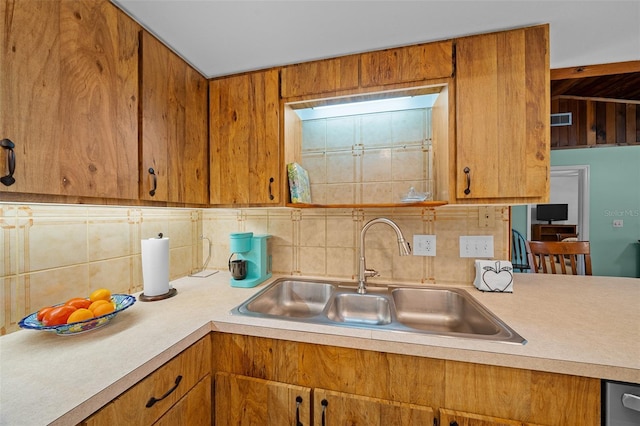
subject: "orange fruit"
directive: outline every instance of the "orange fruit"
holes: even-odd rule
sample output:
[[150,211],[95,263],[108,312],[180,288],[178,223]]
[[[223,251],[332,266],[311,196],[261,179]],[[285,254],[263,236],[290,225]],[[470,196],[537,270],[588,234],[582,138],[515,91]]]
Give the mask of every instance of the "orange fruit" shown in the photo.
[[93,311],[93,314],[97,317],[111,313],[115,310],[115,306],[111,303],[107,303],[105,304],[101,304],[96,307]]
[[55,307],[44,315],[42,322],[45,326],[54,326],[64,324],[66,323],[69,317],[76,309],[75,307],[68,305],[61,305]]
[[98,300],[96,301],[91,303],[91,304],[88,308],[89,310],[94,311],[99,306],[105,304],[110,304],[110,301],[104,300]]
[[82,321],[93,318],[94,317],[94,313],[90,310],[85,308],[80,308],[76,310],[68,317],[67,322],[67,324]]
[[68,305],[76,307],[78,309],[83,308],[87,309],[91,304],[91,302],[89,299],[81,298],[72,298],[65,303],[65,305]]
[[111,299],[111,291],[105,288],[101,288],[94,291],[90,294],[89,301],[94,302],[98,300],[107,300],[107,301]]
[[42,322],[43,319],[47,312],[48,312],[55,308],[52,306],[48,306],[50,307],[45,307],[39,310],[36,317],[38,321]]

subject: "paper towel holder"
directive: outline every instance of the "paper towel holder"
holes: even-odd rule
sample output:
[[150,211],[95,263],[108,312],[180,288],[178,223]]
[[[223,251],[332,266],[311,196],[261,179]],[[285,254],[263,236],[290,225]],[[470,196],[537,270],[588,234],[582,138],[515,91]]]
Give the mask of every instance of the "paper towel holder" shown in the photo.
[[[168,292],[159,295],[149,296],[142,293],[138,296],[138,300],[143,302],[156,301],[166,299],[175,296],[177,293],[177,289],[173,288],[169,283],[169,288]],[[157,239],[163,239],[163,233],[159,233]]]
[[177,293],[177,289],[176,289],[172,287],[167,293],[159,295],[153,296],[147,296],[142,293],[138,296],[138,299],[145,302],[150,301],[156,301],[166,299],[175,296]]

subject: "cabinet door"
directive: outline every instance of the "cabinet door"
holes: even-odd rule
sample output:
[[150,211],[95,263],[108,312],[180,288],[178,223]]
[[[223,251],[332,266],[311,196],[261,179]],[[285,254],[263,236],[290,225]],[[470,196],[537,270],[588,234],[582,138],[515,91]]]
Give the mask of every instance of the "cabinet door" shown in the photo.
[[434,413],[432,408],[413,404],[401,403],[375,398],[361,396],[321,389],[314,389],[313,395],[314,399],[314,426],[329,426],[352,425],[373,426],[377,425],[384,426],[413,426],[434,425]]
[[307,426],[311,424],[311,392],[310,388],[226,373],[217,373],[215,377],[215,426],[244,425],[276,426],[285,425],[303,425]]
[[356,55],[342,57],[293,65],[282,68],[281,72],[282,88],[281,87],[282,98],[290,98],[298,96],[329,93],[338,91],[358,88],[359,84],[359,57]]
[[488,416],[445,409],[439,409],[440,419],[440,424],[444,426],[537,426],[533,423],[523,422],[514,420],[504,419]]
[[[194,388],[198,382],[203,383],[211,371],[211,341],[208,336],[203,338],[172,359],[81,423],[87,426],[118,425],[130,424],[134,425],[151,425],[168,412],[186,395],[194,390],[193,401],[187,400],[179,410],[186,416],[188,412],[196,418],[201,418],[201,410],[211,411],[211,399],[206,399],[206,393],[202,395],[203,390]],[[205,404],[205,408],[193,406]],[[172,414],[168,419],[174,418]],[[204,386],[210,388],[210,384]]]
[[208,200],[207,109],[207,95],[208,87],[206,79],[150,34],[143,30],[141,37],[141,141],[140,199],[184,203],[206,204]]
[[281,179],[280,158],[278,76],[278,70],[269,70],[210,81],[210,204],[280,204]]
[[[0,2],[0,13],[4,23],[0,36],[0,139],[10,139],[15,145],[15,183],[9,186],[0,183],[0,191],[77,196],[137,199],[137,165],[138,31],[140,27],[106,0],[44,1],[17,0]],[[0,176],[9,174],[7,163],[8,150],[2,149],[0,153]]]
[[156,426],[206,426],[212,424],[211,383],[211,376],[209,374],[203,379],[154,424]]
[[444,41],[373,52],[361,54],[361,86],[367,87],[398,83],[413,82],[436,78],[451,77],[453,70],[452,41]]
[[497,199],[530,202],[547,199],[549,191],[550,153],[550,106],[548,25],[462,38],[456,41],[456,128],[456,195],[458,200]]

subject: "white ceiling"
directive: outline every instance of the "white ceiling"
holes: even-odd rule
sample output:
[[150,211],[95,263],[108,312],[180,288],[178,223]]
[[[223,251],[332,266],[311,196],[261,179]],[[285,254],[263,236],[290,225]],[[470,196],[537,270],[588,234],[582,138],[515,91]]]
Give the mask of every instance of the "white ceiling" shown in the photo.
[[231,0],[111,0],[164,42],[208,78],[288,64],[404,45],[439,40],[466,35],[544,23],[550,23],[551,68],[640,60],[640,0],[623,1],[611,0],[548,0],[538,1],[516,0],[489,1],[479,0],[419,0],[409,1],[317,0],[259,1]]

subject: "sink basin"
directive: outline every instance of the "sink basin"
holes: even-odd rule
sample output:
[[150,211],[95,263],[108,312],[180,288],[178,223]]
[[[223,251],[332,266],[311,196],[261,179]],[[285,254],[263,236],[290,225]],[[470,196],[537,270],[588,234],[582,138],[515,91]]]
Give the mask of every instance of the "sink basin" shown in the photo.
[[279,279],[232,310],[232,314],[264,318],[272,318],[314,324],[345,326],[389,331],[486,340],[519,344],[525,344],[526,340],[477,301],[464,289],[428,286],[413,287],[392,285],[385,287],[370,287],[367,294],[357,294],[356,283],[345,283],[296,279]]
[[485,309],[463,293],[459,291],[448,289],[434,289],[398,288],[391,291],[396,308],[397,321],[407,327],[436,332],[494,335],[500,332],[499,324],[492,320]]
[[257,297],[245,304],[243,310],[249,312],[271,316],[290,317],[296,317],[300,318],[311,317],[322,312],[330,298],[334,289],[334,285],[325,283],[319,283],[291,280],[283,280],[269,287]]
[[336,295],[327,313],[328,319],[339,322],[363,324],[380,325],[391,323],[391,312],[389,300],[385,297],[376,295],[344,293]]

